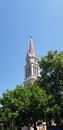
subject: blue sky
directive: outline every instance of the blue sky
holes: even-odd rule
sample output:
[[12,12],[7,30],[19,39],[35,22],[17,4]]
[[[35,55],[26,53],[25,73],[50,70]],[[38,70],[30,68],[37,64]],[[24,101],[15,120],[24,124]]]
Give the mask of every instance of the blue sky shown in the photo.
[[32,35],[34,46],[36,53],[39,59],[44,55],[46,55],[49,50],[54,50],[63,51],[63,0],[0,0],[0,95],[8,89],[8,90],[12,90],[13,89],[19,84],[23,84],[24,78],[24,72],[25,60],[26,54],[29,48],[30,36]]

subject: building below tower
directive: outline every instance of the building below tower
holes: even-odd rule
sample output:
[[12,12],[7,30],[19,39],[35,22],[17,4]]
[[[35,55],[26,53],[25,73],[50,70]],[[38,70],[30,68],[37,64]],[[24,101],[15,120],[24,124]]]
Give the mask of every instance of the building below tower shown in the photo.
[[35,52],[33,45],[32,37],[30,37],[30,45],[28,53],[27,51],[26,60],[26,64],[24,68],[25,74],[24,82],[24,86],[26,86],[30,83],[33,83],[37,78],[38,76],[39,78],[39,68],[38,59]]

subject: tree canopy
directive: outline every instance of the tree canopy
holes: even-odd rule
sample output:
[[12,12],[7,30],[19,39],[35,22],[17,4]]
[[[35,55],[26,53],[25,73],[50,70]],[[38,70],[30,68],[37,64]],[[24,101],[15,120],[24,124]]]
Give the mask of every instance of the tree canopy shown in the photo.
[[0,103],[2,106],[0,109],[0,115],[1,117],[0,122],[3,123],[4,127],[7,128],[5,127],[10,127],[11,130],[11,128],[13,129],[16,125],[20,127],[24,125],[29,125],[29,123],[31,123],[35,122],[39,119],[44,118],[44,114],[47,107],[47,95],[45,91],[43,90],[38,86],[36,86],[31,84],[27,87],[18,86],[12,91],[7,91],[7,92],[2,95],[4,96],[0,99]]
[[41,58],[41,60],[39,61],[41,72],[40,71],[41,76],[38,81],[41,86],[48,92],[46,93],[50,93],[54,94],[58,93],[58,94],[62,92],[63,90],[63,52],[53,51],[49,51],[47,55]]
[[37,84],[43,89],[47,91],[46,92],[49,96],[48,95],[49,101],[49,108],[48,110],[50,115],[50,111],[53,116],[53,112],[56,117],[56,114],[62,115],[62,112],[60,111],[63,111],[63,105],[62,101],[63,95],[63,52],[59,52],[56,50],[54,51],[49,51],[46,56],[43,56],[39,62],[41,71],[41,73],[40,71],[41,75],[38,79],[36,83]]
[[4,130],[8,129],[6,130],[18,130],[24,125],[28,125],[34,123],[39,120],[41,119],[45,120],[44,119],[48,120],[52,118],[53,117],[58,119],[59,117],[63,118],[63,52],[58,52],[57,50],[55,51],[49,51],[46,56],[43,56],[39,62],[40,67],[41,71],[40,72],[40,77],[32,84],[27,85],[29,86],[24,87],[21,85],[16,86],[16,88],[15,89],[10,91],[8,89],[3,95],[1,99],[0,97],[0,129]]

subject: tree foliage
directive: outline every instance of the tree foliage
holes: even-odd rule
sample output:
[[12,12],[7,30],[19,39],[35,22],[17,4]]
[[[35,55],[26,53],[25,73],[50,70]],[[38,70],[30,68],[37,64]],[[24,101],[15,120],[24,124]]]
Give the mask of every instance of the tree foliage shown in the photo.
[[8,89],[3,95],[1,99],[0,97],[0,129],[4,130],[8,129],[6,130],[20,130],[21,126],[26,125],[28,125],[34,123],[40,119],[44,119],[48,120],[52,118],[53,117],[57,117],[57,119],[58,119],[60,115],[63,119],[62,115],[63,117],[63,52],[53,51],[49,51],[47,55],[41,58],[41,61],[40,59],[39,63],[41,70],[41,75],[38,79],[34,84],[31,84],[26,87],[21,86],[17,85],[15,89],[10,91]]
[[46,110],[49,111],[50,116],[52,115],[57,116],[55,115],[59,115],[61,114],[62,116],[62,112],[60,111],[63,111],[62,100],[63,94],[62,96],[63,90],[63,52],[59,52],[56,50],[54,51],[49,51],[47,55],[41,58],[41,60],[39,62],[41,70],[41,75],[38,79],[36,83],[43,89],[47,91],[46,92],[49,96],[48,95],[49,103],[49,108]]
[[15,127],[19,127],[20,130],[20,127],[26,124],[27,125],[29,125],[29,123],[32,123],[37,121],[38,119],[43,118],[44,118],[44,114],[46,109],[47,103],[47,97],[46,92],[37,86],[29,84],[31,85],[27,87],[18,86],[12,91],[7,91],[7,92],[3,94],[3,96],[0,100],[0,102],[2,106],[0,109],[0,114],[1,118],[0,120],[0,124],[3,124],[3,127],[6,127],[4,128],[8,127],[10,129],[15,129]]
[[40,82],[44,89],[45,88],[47,92],[48,93],[52,93],[56,94],[57,93],[61,93],[63,90],[63,52],[53,51],[49,51],[47,55],[43,57],[42,58],[40,62],[39,62],[41,70],[41,81]]

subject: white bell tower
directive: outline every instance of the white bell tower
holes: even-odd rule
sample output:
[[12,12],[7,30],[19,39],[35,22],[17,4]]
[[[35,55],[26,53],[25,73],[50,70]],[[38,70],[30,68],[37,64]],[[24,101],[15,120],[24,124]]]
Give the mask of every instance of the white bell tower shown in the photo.
[[25,86],[30,83],[32,83],[36,80],[39,75],[39,68],[38,59],[35,53],[32,40],[32,37],[30,37],[30,45],[28,53],[27,51],[26,59],[25,72],[24,86]]

